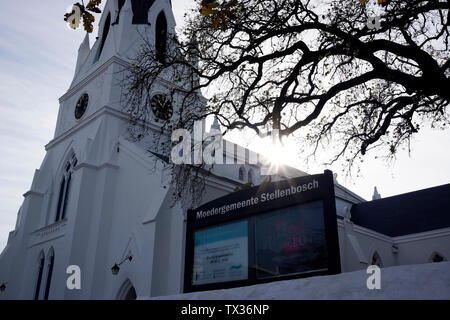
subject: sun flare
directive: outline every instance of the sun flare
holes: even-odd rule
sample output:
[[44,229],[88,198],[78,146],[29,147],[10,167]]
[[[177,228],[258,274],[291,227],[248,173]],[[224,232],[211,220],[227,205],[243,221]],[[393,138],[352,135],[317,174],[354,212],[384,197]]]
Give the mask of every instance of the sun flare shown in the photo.
[[298,158],[297,149],[293,143],[289,140],[284,138],[281,142],[279,138],[268,137],[261,140],[258,148],[262,155],[266,157],[272,167],[278,168],[280,165],[287,164],[292,166],[298,163]]

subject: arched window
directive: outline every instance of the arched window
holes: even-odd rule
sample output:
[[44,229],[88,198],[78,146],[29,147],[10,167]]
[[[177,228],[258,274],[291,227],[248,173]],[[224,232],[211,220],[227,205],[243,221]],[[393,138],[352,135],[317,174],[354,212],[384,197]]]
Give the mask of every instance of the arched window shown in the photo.
[[44,252],[43,254],[42,250],[39,256],[39,262],[37,276],[35,287],[34,298],[34,300],[38,300],[39,298],[40,291],[42,279],[43,271],[44,271],[45,257]]
[[136,290],[130,280],[127,279],[123,284],[120,289],[118,294],[117,297],[118,300],[136,300],[137,296]]
[[118,0],[118,11],[120,15],[120,12],[122,8],[125,3],[126,0]]
[[442,255],[436,252],[434,252],[431,256],[429,260],[429,262],[434,263],[434,262],[438,262],[447,261],[447,259]]
[[155,0],[131,0],[131,2],[133,14],[132,24],[148,24],[148,13],[150,8],[153,4]]
[[108,15],[106,19],[103,27],[103,31],[101,39],[101,42],[97,56],[95,60],[96,62],[100,57],[102,52],[108,35],[110,27],[111,21],[111,15],[109,12]]
[[123,6],[124,5],[126,0],[118,0],[118,9],[116,21],[112,24],[115,25],[119,23],[120,15],[121,10]]
[[164,62],[166,56],[167,44],[167,24],[166,15],[165,17],[164,11],[161,11],[158,16],[156,21],[155,38],[156,57],[158,61],[163,62]]
[[248,172],[248,183],[254,184],[254,176],[253,171],[251,168]]
[[48,260],[47,273],[46,284],[45,289],[44,300],[48,300],[49,295],[50,291],[52,276],[54,265],[54,263],[55,257],[53,248],[51,248],[49,253]]
[[383,265],[380,255],[376,252],[375,252],[372,257],[372,261],[371,265],[376,265],[381,268],[383,267]]
[[124,298],[124,300],[136,300],[137,296],[136,292],[134,287],[132,286],[133,287],[129,288]]
[[60,220],[60,216],[62,203],[64,196],[64,194],[66,183],[65,177],[64,176],[61,180],[58,199],[57,211],[55,221],[56,222]]
[[244,181],[245,171],[244,167],[242,165],[239,169],[239,180]]
[[66,215],[67,207],[69,196],[70,189],[74,167],[76,166],[77,162],[75,155],[73,155],[70,160],[66,163],[62,179],[61,180],[58,198],[57,210],[56,215],[55,222],[60,220],[65,219]]

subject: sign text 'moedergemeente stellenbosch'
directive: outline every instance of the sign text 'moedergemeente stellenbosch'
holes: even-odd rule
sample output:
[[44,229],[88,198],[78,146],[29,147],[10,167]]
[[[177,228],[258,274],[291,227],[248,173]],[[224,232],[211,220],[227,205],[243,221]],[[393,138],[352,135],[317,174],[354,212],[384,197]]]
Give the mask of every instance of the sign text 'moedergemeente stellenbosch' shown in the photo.
[[220,214],[224,215],[234,210],[239,209],[273,200],[278,199],[289,196],[294,194],[303,192],[319,188],[319,184],[318,180],[314,179],[311,182],[296,186],[291,186],[287,188],[281,189],[276,189],[271,192],[267,192],[259,194],[259,196],[253,196],[247,199],[232,203],[227,204],[219,207],[214,207],[208,210],[200,210],[195,212],[196,219],[200,219]]

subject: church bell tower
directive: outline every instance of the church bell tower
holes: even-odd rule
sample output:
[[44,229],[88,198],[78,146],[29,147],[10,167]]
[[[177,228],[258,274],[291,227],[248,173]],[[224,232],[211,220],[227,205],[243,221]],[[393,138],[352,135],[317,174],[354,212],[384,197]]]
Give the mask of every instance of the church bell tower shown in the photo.
[[105,106],[121,111],[125,108],[122,96],[121,80],[123,80],[123,71],[127,64],[136,57],[142,46],[146,42],[154,45],[157,52],[164,51],[166,44],[167,34],[175,32],[175,21],[172,10],[171,0],[107,0],[99,21],[98,35],[94,44],[90,47],[88,34],[79,47],[75,73],[69,89],[60,99],[60,108],[55,133],[56,137],[69,130]]
[[[98,36],[92,48],[87,35],[80,45],[73,79],[68,90],[59,100],[59,109],[54,138],[45,146],[46,155],[40,167],[35,173],[30,190],[25,193],[15,229],[10,234],[7,246],[0,257],[0,280],[8,283],[8,299],[119,299],[133,296],[181,292],[182,238],[176,241],[166,237],[170,234],[182,236],[183,222],[180,209],[166,204],[168,191],[163,165],[158,162],[156,170],[150,161],[146,149],[125,139],[128,120],[123,97],[122,82],[126,68],[146,41],[161,49],[166,47],[165,36],[174,31],[175,23],[170,0],[107,0],[99,22]],[[66,287],[68,266],[81,271],[81,290],[71,290]],[[177,267],[165,278],[152,270],[166,270]],[[111,274],[111,266],[120,265],[120,274]],[[152,95],[164,94],[164,86],[160,85]]]

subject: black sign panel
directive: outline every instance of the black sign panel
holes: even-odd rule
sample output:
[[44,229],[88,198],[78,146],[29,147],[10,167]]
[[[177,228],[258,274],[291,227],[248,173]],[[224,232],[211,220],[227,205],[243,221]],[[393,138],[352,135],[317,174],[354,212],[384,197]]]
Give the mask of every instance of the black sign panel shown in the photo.
[[234,287],[271,281],[325,274],[335,274],[340,272],[340,263],[333,177],[332,172],[327,170],[324,174],[306,176],[262,185],[234,193],[210,202],[196,209],[188,211],[185,270],[185,292]]

